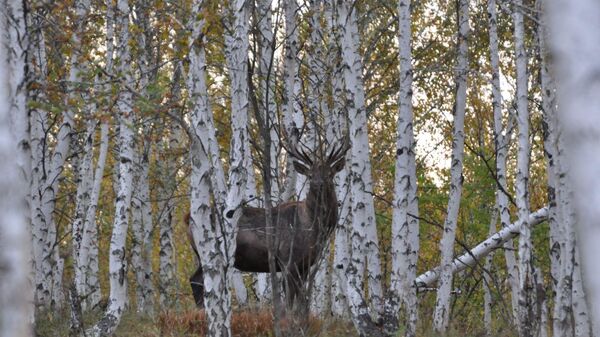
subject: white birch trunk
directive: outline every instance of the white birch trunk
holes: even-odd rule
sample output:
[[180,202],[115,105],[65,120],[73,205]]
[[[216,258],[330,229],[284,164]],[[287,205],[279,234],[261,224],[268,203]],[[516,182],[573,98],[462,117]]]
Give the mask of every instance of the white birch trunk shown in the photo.
[[[129,222],[129,213],[131,205],[135,140],[133,128],[132,92],[121,90],[117,102],[117,108],[119,112],[119,170],[117,195],[115,205],[115,216],[111,238],[109,258],[109,278],[110,290],[107,309],[102,319],[87,332],[92,336],[100,336],[111,335],[115,331],[126,308],[127,298],[127,283],[126,244],[127,230]],[[119,72],[123,74],[125,83],[132,83],[131,58],[129,44],[129,17],[130,9],[127,0],[118,0],[115,23],[119,33],[118,45],[116,49],[119,61],[118,66]]]
[[600,332],[595,330],[600,326],[600,275],[597,271],[599,266],[600,212],[598,205],[600,201],[600,182],[598,170],[600,166],[600,155],[598,151],[600,147],[600,101],[597,93],[600,88],[598,81],[592,76],[600,71],[600,63],[596,56],[600,51],[600,39],[596,33],[600,28],[600,23],[596,19],[600,13],[600,4],[594,1],[567,2],[560,0],[549,1],[548,11],[550,22],[549,28],[553,51],[552,55],[557,67],[557,78],[562,80],[559,88],[560,116],[563,123],[566,149],[565,158],[572,166],[572,172],[575,207],[578,217],[576,226],[580,247],[582,271],[589,302],[591,306],[593,333],[597,336]]
[[[550,237],[551,271],[554,289],[554,305],[552,327],[554,335],[567,336],[573,336],[574,332],[572,321],[572,296],[573,290],[571,290],[574,258],[574,251],[568,252],[567,241],[569,237],[568,232],[572,234],[574,230],[567,228],[572,226],[572,209],[570,203],[570,192],[565,189],[565,177],[567,173],[564,169],[564,155],[560,153],[559,143],[561,135],[556,114],[556,105],[555,84],[551,74],[551,68],[547,61],[546,35],[546,29],[543,15],[540,15],[541,21],[538,27],[538,41],[540,50],[541,66],[540,73],[545,132],[544,137],[544,146],[547,162],[548,188]],[[541,1],[537,1],[538,9],[542,7]]]
[[[167,162],[161,162],[159,166],[164,178],[163,184],[159,189],[159,193],[161,200],[159,203],[159,214],[158,218],[159,226],[159,281],[158,285],[159,299],[159,303],[163,306],[170,306],[172,303],[173,290],[177,288],[175,275],[176,271],[176,267],[173,225],[173,220],[175,213],[175,205],[172,199],[176,190],[176,175],[175,168]],[[164,145],[165,149],[164,156],[170,150],[172,151],[178,148],[177,145],[172,146],[170,141],[168,145]],[[175,129],[175,122],[171,128]]]
[[[153,232],[154,228],[149,183],[149,170],[152,147],[150,140],[153,136],[152,125],[147,122],[141,127],[142,135],[139,139],[139,159],[135,163],[136,167],[134,170],[137,180],[134,184],[137,188],[132,199],[132,207],[137,202],[139,209],[139,230],[135,229],[132,222],[134,242],[139,245],[131,248],[138,248],[137,256],[132,254],[132,264],[136,277],[137,312],[150,316],[154,315],[154,295],[152,262]],[[150,99],[150,93],[148,87],[154,79],[151,63],[154,56],[154,49],[147,35],[152,34],[149,24],[152,19],[147,6],[134,6],[133,23],[145,31],[133,37],[137,40],[137,47],[144,50],[139,54],[137,62],[138,68],[138,87],[145,99]],[[134,257],[137,257],[137,263],[133,265]]]
[[[231,93],[232,135],[230,149],[229,188],[223,214],[224,224],[224,256],[226,260],[225,270],[233,268],[233,260],[235,248],[235,240],[237,233],[237,226],[234,214],[241,206],[244,199],[250,200],[256,197],[256,186],[249,144],[248,123],[248,101],[247,62],[249,46],[249,5],[243,0],[236,0],[230,4],[229,11],[230,18],[228,23],[233,35],[226,34],[225,40],[226,46],[226,59],[231,81]],[[229,320],[231,316],[230,307],[227,314]],[[226,293],[225,302],[230,301]]]
[[[44,230],[46,220],[49,215],[46,205],[44,205],[42,200],[45,190],[45,182],[44,177],[47,173],[44,169],[46,166],[46,149],[44,139],[46,130],[48,123],[48,113],[40,108],[32,109],[30,117],[31,121],[31,142],[32,152],[31,195],[32,231],[33,249],[34,285],[36,306],[47,308],[50,304],[51,289],[49,284],[43,281],[42,265],[43,253],[46,237]],[[36,78],[31,80],[35,80],[42,86],[42,90],[32,90],[31,97],[36,100],[42,101],[45,95],[46,57],[43,35],[40,33],[32,35],[32,54],[30,62]]]
[[[102,293],[99,280],[98,227],[96,220],[96,216],[104,173],[108,151],[109,141],[109,131],[110,121],[108,117],[103,117],[101,123],[101,130],[99,155],[94,175],[94,185],[91,194],[90,206],[88,209],[86,217],[86,231],[89,231],[89,237],[91,241],[88,261],[89,265],[88,286],[91,291],[88,303],[90,308],[93,308],[99,304],[102,297]],[[106,50],[105,59],[107,72],[112,74],[114,61],[114,40],[115,8],[112,0],[106,0],[107,11],[106,20],[106,40],[105,38]],[[101,87],[105,94],[111,93],[111,87],[108,83]],[[115,179],[113,185],[118,185],[118,179]],[[118,122],[115,129],[119,130]],[[118,150],[118,144],[114,145]],[[114,166],[118,167],[118,164]]]
[[[90,233],[85,230],[85,222],[88,208],[90,204],[90,196],[93,180],[93,173],[92,169],[93,159],[93,140],[97,122],[88,116],[90,119],[87,123],[86,130],[83,141],[83,153],[80,159],[77,176],[78,183],[76,199],[76,212],[72,227],[73,246],[74,280],[77,294],[81,299],[88,295],[89,291],[87,287],[87,276],[89,273],[88,255],[90,248],[91,240],[85,237]],[[92,108],[88,105],[86,113],[90,114]],[[84,302],[81,309],[87,309]]]
[[[18,219],[24,216],[25,225],[31,224],[31,204],[32,160],[29,109],[26,102],[30,99],[28,84],[31,80],[29,64],[29,53],[33,52],[30,41],[30,33],[27,28],[28,18],[28,9],[25,3],[10,0],[3,2],[2,18],[0,20],[0,31],[3,36],[0,40],[0,48],[5,49],[0,54],[0,67],[5,70],[4,75],[0,76],[1,105],[8,104],[0,109],[9,114],[10,122],[9,128],[12,133],[16,150],[15,160],[18,172],[8,172],[7,181],[10,187],[12,173],[18,174],[12,187],[21,187],[16,193],[9,193],[10,189],[4,189],[6,195],[20,201],[14,208],[2,206],[3,212],[8,211],[17,217],[16,222],[23,221]],[[30,335],[28,323],[33,323],[35,319],[33,306],[35,298],[32,284],[36,278],[30,264],[35,262],[32,249],[32,232],[14,223],[14,228],[8,228],[6,234],[0,234],[0,238],[6,235],[5,241],[8,253],[1,258],[15,259],[7,262],[7,287],[0,291],[2,299],[0,307],[5,308],[8,314],[0,318],[1,329],[11,333],[0,332],[2,336],[12,335],[11,329],[23,336]],[[4,220],[0,220],[0,228],[5,226]],[[11,161],[3,158],[4,164]],[[21,289],[14,293],[15,286]],[[7,303],[12,308],[6,308]],[[6,130],[1,133],[7,135]],[[7,321],[14,318],[16,321]]]
[[[494,138],[496,157],[496,175],[500,188],[496,195],[500,216],[501,228],[507,227],[510,223],[510,211],[508,205],[508,191],[506,173],[506,164],[507,154],[510,138],[509,129],[503,127],[502,98],[500,83],[500,76],[498,42],[497,23],[496,0],[488,0],[489,35],[490,45],[490,58],[492,70],[492,102],[494,114]],[[511,289],[511,303],[514,323],[516,324],[518,318],[517,314],[518,304],[518,268],[514,252],[514,248],[512,240],[506,242],[504,249],[504,254],[507,266],[507,281]]]
[[[56,185],[49,189],[53,192],[47,194],[48,210],[46,221],[48,228],[45,244],[43,249],[42,272],[46,278],[45,282],[52,284],[51,295],[51,301],[54,306],[61,307],[64,300],[62,281],[64,262],[59,255],[57,240],[57,229],[53,218],[53,214],[56,202],[55,196],[57,195],[64,164],[69,154],[73,137],[74,116],[75,112],[71,104],[67,104],[68,108],[63,112],[63,122],[58,135],[58,142],[52,156],[51,166],[56,178],[48,177],[46,181],[47,186]],[[74,32],[71,37],[71,43],[74,51],[71,56],[68,83],[69,93],[67,101],[82,101],[80,86],[81,74],[85,69],[82,65],[80,52],[82,43],[81,39],[85,28],[86,18],[90,5],[88,0],[76,1],[74,5],[76,13]],[[82,229],[80,225],[73,230],[77,231],[76,242],[80,240]],[[75,248],[79,248],[76,243]],[[41,201],[44,202],[44,196]]]
[[564,333],[564,336],[571,336],[574,334],[573,317],[573,304],[572,300],[573,290],[573,280],[575,257],[575,233],[574,229],[575,219],[574,210],[572,206],[573,195],[571,191],[571,185],[569,177],[569,169],[566,160],[561,132],[557,122],[554,108],[550,112],[553,126],[551,128],[555,133],[553,140],[555,143],[555,171],[557,212],[559,224],[558,229],[558,235],[560,247],[560,258],[555,307],[555,326],[559,329],[556,334]]
[[[63,112],[63,120],[56,136],[57,141],[53,151],[50,151],[43,139],[48,127],[48,117],[46,112],[41,109],[35,109],[32,114],[32,127],[33,165],[35,169],[32,175],[32,199],[33,229],[36,302],[40,307],[60,306],[63,300],[62,285],[62,267],[64,263],[58,253],[56,224],[54,223],[53,214],[59,185],[62,179],[62,173],[65,161],[69,153],[72,137],[73,111],[69,109]],[[34,41],[36,52],[32,64],[37,73],[39,83],[44,84],[46,75],[44,43],[41,31]],[[80,50],[79,45],[85,22],[84,18],[89,8],[89,1],[75,2],[77,17],[71,43],[75,50]],[[71,58],[71,67],[69,71],[68,84],[70,90],[69,99],[77,99],[76,83],[80,83],[80,74],[82,70],[78,52],[74,52]],[[41,89],[35,96],[40,101],[44,94]],[[33,19],[36,24],[38,19]]]
[[413,131],[412,90],[411,13],[411,2],[402,0],[398,2],[399,26],[398,40],[399,44],[399,70],[400,76],[399,99],[399,115],[397,123],[396,173],[395,179],[392,230],[392,248],[391,255],[392,263],[390,288],[388,296],[388,306],[387,310],[391,310],[393,317],[387,317],[389,334],[398,329],[397,313],[402,304],[406,315],[406,336],[416,336],[416,326],[418,317],[417,298],[416,288],[412,282],[416,276],[416,264],[419,247],[419,225],[414,212],[417,206],[416,191],[417,186],[415,166],[414,138]]
[[31,239],[28,229],[29,209],[27,192],[31,170],[29,138],[29,123],[26,102],[26,54],[28,47],[28,36],[26,30],[26,12],[21,1],[2,1],[0,24],[0,170],[0,188],[3,192],[0,198],[0,337],[29,337],[32,333],[30,324],[33,316],[32,298],[29,294],[33,293],[31,286],[30,272],[31,250],[30,245]]
[[[492,306],[493,306],[491,289],[490,285],[492,282],[492,260],[493,254],[491,253],[485,257],[484,274],[483,276],[484,280],[484,327],[487,335],[492,337]],[[492,211],[491,218],[488,231],[488,237],[494,236],[492,235],[496,233],[496,225],[498,221],[498,208],[496,203]]]
[[[190,49],[190,64],[187,80],[187,86],[191,97],[192,111],[192,127],[195,134],[192,138],[191,157],[192,162],[191,191],[191,204],[192,232],[195,243],[199,250],[200,259],[204,274],[204,300],[208,323],[208,334],[212,336],[231,336],[231,296],[226,271],[231,270],[228,263],[229,250],[220,241],[227,245],[233,243],[231,222],[211,221],[210,195],[212,170],[211,151],[208,132],[212,127],[212,123],[206,83],[206,58],[201,33],[204,26],[204,20],[202,14],[204,2],[200,0],[193,3],[191,29],[192,34],[189,41]],[[242,195],[245,191],[245,185],[238,185],[236,192]],[[241,121],[241,128],[245,130],[247,123],[247,117]],[[245,13],[244,6],[238,7],[241,3],[236,3],[234,7]],[[234,46],[229,45],[227,53],[238,50]],[[215,197],[218,204],[223,197],[219,192]],[[243,157],[239,156],[236,165],[243,165]],[[240,78],[236,78],[232,85],[240,85]],[[235,106],[235,95],[232,95],[232,110]],[[239,144],[238,151],[243,151],[243,145]],[[218,189],[215,182],[212,190]],[[218,209],[219,213],[224,209]],[[228,44],[232,43],[229,38]],[[242,63],[246,64],[245,58]]]
[[573,315],[575,325],[574,330],[574,335],[577,337],[587,337],[592,336],[592,331],[590,323],[587,299],[583,283],[581,266],[580,265],[579,246],[575,245],[575,252],[574,267],[572,279],[573,291],[572,295]]
[[[338,317],[346,318],[349,313],[348,301],[345,289],[348,281],[346,274],[350,257],[350,234],[352,223],[350,183],[351,158],[347,157],[344,170],[340,171],[335,178],[336,194],[340,205],[338,213],[339,217],[334,240],[334,254],[332,264],[331,287],[331,313]],[[336,0],[329,0],[326,7],[330,12],[325,14],[330,17],[330,35],[329,66],[333,69],[331,77],[333,92],[333,106],[329,111],[327,123],[327,131],[329,143],[333,143],[335,138],[348,134],[348,117],[344,108],[346,103],[345,88],[342,63],[340,59],[341,51],[337,43],[340,39],[337,6]]]
[[32,179],[32,200],[31,204],[32,212],[33,246],[35,274],[36,305],[46,308],[50,307],[51,301],[51,286],[48,282],[44,282],[44,274],[42,268],[42,262],[44,259],[44,249],[47,235],[47,229],[46,220],[51,215],[50,207],[51,205],[43,201],[46,188],[44,176],[48,172],[42,171],[46,164],[45,160],[46,156],[43,140],[47,123],[47,113],[40,109],[32,110],[32,139],[31,141],[33,149],[32,154],[33,166]]
[[[132,198],[132,230],[133,236],[131,261],[136,280],[137,312],[152,316],[154,311],[153,304],[153,295],[154,291],[152,283],[152,276],[153,278],[151,259],[152,255],[152,230],[153,226],[150,199],[149,190],[149,161],[150,153],[149,144],[145,143],[141,145],[141,154],[137,155],[139,159],[135,161],[134,195]],[[144,134],[148,134],[151,131],[144,127]]]
[[[308,82],[306,90],[307,109],[306,113],[308,118],[304,134],[304,144],[317,153],[322,150],[323,144],[323,136],[321,120],[329,114],[327,106],[324,101],[325,91],[327,63],[323,51],[323,46],[325,30],[322,24],[323,0],[311,0],[309,3],[309,11],[307,14],[308,31],[310,34],[308,42],[307,55],[308,70],[307,79]],[[299,194],[299,199],[305,199],[308,189],[308,185],[305,185]]]
[[[299,45],[299,25],[296,18],[298,10],[298,5],[296,0],[285,0],[283,4],[285,21],[285,34],[286,38],[284,44],[283,71],[284,92],[282,104],[283,116],[283,122],[285,127],[288,143],[295,144],[298,142],[300,134],[304,126],[304,118],[299,103],[299,97],[301,89],[301,85],[298,74],[299,70],[299,62],[298,57]],[[280,200],[289,201],[304,184],[306,177],[297,174],[292,165],[291,159],[288,158],[286,169],[286,179]]]
[[84,236],[82,242],[82,247],[89,247],[89,253],[83,248],[80,255],[81,264],[87,264],[87,274],[85,277],[86,285],[83,287],[90,293],[87,293],[86,308],[93,308],[100,302],[102,295],[99,281],[98,248],[98,230],[96,220],[96,212],[98,208],[99,198],[109,144],[109,125],[107,120],[103,119],[101,123],[99,154],[94,174],[93,186],[90,195],[90,203],[87,209],[86,218],[84,222]]
[[535,282],[535,286],[534,290],[536,293],[537,306],[539,321],[536,328],[535,335],[537,337],[548,337],[548,305],[543,276],[540,269],[534,265],[533,275]]
[[272,14],[271,5],[272,1],[268,0],[262,0],[257,3],[258,11],[260,48],[260,59],[258,75],[260,83],[261,102],[258,104],[262,111],[263,118],[269,119],[270,132],[271,138],[271,149],[270,158],[273,181],[271,185],[271,194],[274,204],[278,203],[280,190],[279,185],[280,170],[279,166],[278,155],[280,151],[277,129],[279,124],[277,114],[277,108],[275,100],[276,92],[276,83],[275,83],[277,71],[275,65],[275,40],[273,30]]
[[[41,109],[33,108],[30,115],[32,156],[31,191],[32,235],[32,243],[34,284],[36,305],[46,298],[40,296],[42,289],[36,289],[41,273],[41,265],[43,244],[45,239],[42,230],[44,219],[41,206],[42,182],[43,184],[42,175],[46,172],[42,172],[43,165],[44,151],[43,141],[45,126],[47,122],[47,113]],[[30,36],[31,49],[29,64],[30,62],[32,73],[32,81],[36,81],[42,87],[38,90],[31,90],[30,96],[34,100],[43,100],[45,92],[46,57],[45,53],[44,38],[40,31]],[[32,24],[37,23],[37,20],[32,20]]]
[[[27,182],[21,171],[23,169],[15,158],[20,156],[17,149],[17,138],[13,133],[13,126],[10,120],[10,113],[15,112],[19,114],[11,116],[22,120],[27,118],[25,109],[11,111],[8,84],[14,80],[5,72],[6,66],[4,53],[0,53],[2,58],[0,75],[2,79],[0,83],[0,98],[2,102],[0,109],[0,172],[2,172],[0,180],[0,188],[3,192],[0,198],[0,320],[0,337],[26,337],[31,335],[30,321],[33,310],[28,293],[33,291],[30,286],[29,272],[30,254],[29,238],[27,226],[28,212],[26,206],[26,190]],[[4,34],[4,26],[0,31]]]
[[380,330],[380,327],[375,324],[372,318],[373,315],[364,296],[362,277],[358,272],[356,265],[363,262],[359,261],[365,257],[361,255],[359,248],[363,245],[363,237],[357,231],[355,227],[352,227],[351,236],[351,247],[349,263],[345,271],[347,282],[344,286],[343,292],[346,294],[352,322],[355,328],[359,333],[360,336],[369,336],[376,337],[384,335]]
[[[231,306],[220,297],[224,294],[228,294],[226,277],[223,271],[224,261],[221,248],[216,237],[220,234],[211,226],[210,185],[210,170],[208,155],[199,140],[195,138],[192,142],[191,153],[192,167],[191,184],[191,227],[195,244],[199,248],[199,252],[204,275],[204,301],[208,323],[208,336],[231,336],[230,314],[226,305]],[[201,113],[195,105],[193,112],[193,122],[196,126]]]
[[[73,110],[67,109],[62,114],[63,120],[56,136],[57,141],[52,153],[44,142],[40,141],[44,136],[43,134],[32,134],[32,145],[38,147],[33,150],[33,167],[45,168],[43,173],[39,168],[32,176],[36,190],[32,190],[32,194],[36,194],[32,200],[33,225],[34,253],[36,301],[40,307],[61,306],[63,301],[62,284],[62,267],[65,263],[59,255],[56,243],[57,237],[57,231],[53,216],[59,185],[61,181],[65,162],[68,156],[72,139],[73,117]],[[71,42],[75,51],[79,50],[80,40],[84,25],[84,18],[89,8],[89,2],[83,1],[75,4],[77,15],[77,19]],[[80,74],[82,70],[78,52],[74,52],[71,59],[68,81],[68,86],[71,90],[70,99],[75,99],[77,90],[75,84],[80,82]],[[37,68],[39,80],[44,84],[46,75],[44,46],[42,33],[38,33],[36,46],[39,50],[36,56]],[[47,113],[39,108],[33,115],[33,123],[40,123],[31,131],[45,132],[47,127]]]
[[[502,247],[504,243],[516,237],[520,234],[520,228],[523,220],[519,220],[503,228],[492,236],[483,241],[466,253],[454,259],[452,263],[452,272],[456,273],[474,265],[488,254],[493,251]],[[438,280],[441,269],[441,265],[420,275],[416,278],[415,282],[419,288],[428,287]],[[548,208],[544,207],[530,214],[528,222],[532,227],[539,224],[548,218]]]
[[450,312],[450,298],[453,278],[452,273],[452,263],[456,231],[462,188],[462,176],[464,145],[464,120],[466,105],[466,97],[468,66],[468,50],[467,39],[469,32],[469,0],[459,0],[458,5],[458,19],[459,23],[458,44],[458,62],[456,76],[457,89],[454,116],[450,190],[447,212],[442,239],[440,244],[441,262],[441,273],[439,282],[433,322],[434,329],[439,332],[445,332],[448,328]]
[[330,262],[331,251],[329,245],[323,251],[321,260],[312,268],[318,268],[313,281],[313,288],[311,292],[310,311],[312,313],[319,316],[324,317],[330,316],[331,312],[331,279]]
[[516,94],[518,137],[516,192],[516,201],[519,219],[523,221],[519,238],[519,313],[519,336],[524,337],[533,336],[535,320],[534,314],[535,296],[535,285],[533,277],[531,228],[527,221],[529,214],[529,191],[528,187],[530,154],[529,133],[528,88],[527,57],[524,42],[524,29],[523,16],[521,12],[522,0],[515,0],[513,11],[516,64]]
[[[224,223],[225,242],[225,258],[227,262],[227,268],[231,268],[230,279],[229,281],[234,288],[238,302],[244,304],[247,300],[247,292],[240,272],[233,268],[233,256],[235,248],[235,240],[237,228],[236,224],[232,221],[234,212],[242,205],[242,200],[248,200],[249,205],[258,206],[255,174],[251,154],[248,130],[248,104],[247,62],[249,46],[249,13],[248,4],[241,0],[231,2],[228,12],[226,22],[233,35],[226,34],[225,39],[226,49],[225,53],[228,71],[231,83],[232,137],[230,147],[229,188],[218,189],[222,197],[222,207],[218,210],[223,213],[218,216]],[[216,138],[210,133],[209,138],[212,163],[219,159]],[[218,186],[224,186],[225,178],[221,180],[222,164],[217,165]]]
[[[165,159],[158,163],[158,168],[164,180],[161,186],[159,186],[159,195],[161,199],[159,203],[159,214],[158,218],[159,226],[159,281],[158,283],[159,301],[162,306],[169,306],[174,303],[173,298],[175,289],[177,289],[176,266],[173,223],[175,212],[175,206],[174,195],[177,190],[177,181],[179,161],[169,160],[171,153],[176,152],[181,148],[180,140],[182,135],[182,129],[178,122],[173,121],[169,123],[170,129],[168,138],[163,139],[160,156]],[[183,70],[182,62],[176,62],[173,74],[172,82],[173,82],[172,92],[173,102],[178,102],[181,98],[181,78]]]
[[[142,292],[143,303],[138,302],[138,309],[141,308],[144,313],[150,316],[154,315],[154,292],[153,280],[154,274],[152,266],[154,222],[153,223],[152,206],[150,197],[149,178],[149,171],[150,165],[149,161],[151,154],[149,149],[147,149],[142,160],[142,177],[143,181],[141,193],[141,197],[143,201],[142,206],[142,230],[143,234],[142,239],[143,244],[142,255],[142,272],[143,279],[141,288]],[[145,145],[149,147],[150,143]]]
[[[359,43],[356,8],[351,1],[343,1],[339,7],[339,22],[345,25],[340,25],[341,43],[343,62],[345,69],[344,73],[349,117],[349,132],[353,143],[351,152],[352,164],[351,177],[352,213],[353,229],[352,250],[358,250],[362,256],[366,258],[367,265],[365,266],[363,260],[353,256],[353,262],[359,276],[367,270],[367,275],[370,299],[370,303],[374,310],[372,314],[377,318],[383,312],[383,299],[382,278],[379,254],[379,248],[372,193],[372,185],[371,169],[367,128],[367,119],[365,107],[365,94],[362,76],[362,64],[358,49]],[[360,239],[354,238],[360,235]]]
[[[47,113],[39,108],[32,108],[30,114],[30,122],[31,128],[30,133],[32,161],[31,182],[31,204],[30,202],[32,227],[33,279],[36,305],[41,302],[39,296],[42,292],[41,289],[35,289],[41,274],[41,269],[42,251],[44,239],[42,231],[44,216],[42,212],[41,203],[43,176],[44,172],[42,171],[45,166],[40,164],[44,164],[43,160],[44,156],[44,132],[47,122]],[[31,74],[31,80],[35,81],[39,84],[40,88],[30,90],[30,96],[32,100],[43,101],[45,94],[45,90],[46,58],[43,34],[39,31],[29,36],[30,40],[30,54],[28,62],[30,66]],[[37,24],[39,20],[31,19],[32,24]]]
[[547,66],[545,62],[545,50],[543,44],[542,34],[540,32],[540,52],[542,61],[541,76],[542,105],[544,116],[544,150],[547,162],[547,172],[549,219],[550,266],[551,276],[555,302],[553,313],[552,324],[554,333],[564,336],[569,336],[569,326],[564,324],[559,324],[560,309],[561,289],[558,282],[561,278],[561,243],[562,241],[560,227],[560,219],[556,200],[558,185],[556,174],[556,160],[558,153],[555,142],[556,132],[556,123],[552,111],[554,102],[553,97],[553,89],[548,86],[549,82]]
[[[310,4],[308,23],[310,35],[308,54],[308,86],[307,90],[308,100],[308,130],[306,139],[307,145],[319,154],[325,151],[328,140],[334,140],[331,123],[326,122],[332,118],[327,102],[326,87],[328,83],[328,71],[331,65],[324,52],[324,43],[327,36],[331,36],[327,26],[322,24],[323,12],[328,10],[323,0],[312,0]],[[329,250],[322,255],[322,260],[313,267],[317,269],[312,286],[311,307],[316,314],[323,314],[330,311],[330,306],[328,294],[330,286],[329,263]],[[305,185],[298,197],[304,199],[309,187]]]
[[[87,289],[85,289],[86,281],[85,282],[87,264],[81,265],[81,261],[79,257],[83,249],[89,250],[89,247],[82,247],[84,232],[84,223],[86,210],[89,205],[89,199],[92,179],[91,168],[93,157],[93,140],[96,124],[91,115],[95,105],[89,102],[89,88],[83,89],[79,83],[71,82],[70,87],[69,100],[72,102],[80,101],[83,106],[83,114],[87,116],[88,120],[82,146],[83,153],[79,156],[79,169],[77,173],[77,183],[76,206],[75,218],[72,224],[72,255],[74,264],[75,276],[75,284],[78,296],[82,297],[87,293]],[[76,1],[75,5],[76,17],[74,33],[72,39],[73,44],[77,49],[81,44],[81,40],[85,24],[86,16],[90,6],[90,1]],[[77,51],[72,54],[71,70],[79,72],[86,70],[82,65]],[[72,71],[70,80],[78,80],[80,76]],[[85,103],[81,102],[81,98],[88,102]],[[81,90],[87,91],[82,95]]]
[[335,233],[334,246],[333,268],[331,296],[332,308],[332,313],[338,317],[346,317],[348,314],[348,302],[346,290],[348,280],[346,271],[348,267],[350,256],[350,247],[349,236],[352,222],[351,215],[351,199],[349,185],[350,181],[347,172],[349,172],[350,159],[346,159],[346,168],[337,175],[338,183],[338,189],[337,193],[338,197],[341,202],[338,225]]

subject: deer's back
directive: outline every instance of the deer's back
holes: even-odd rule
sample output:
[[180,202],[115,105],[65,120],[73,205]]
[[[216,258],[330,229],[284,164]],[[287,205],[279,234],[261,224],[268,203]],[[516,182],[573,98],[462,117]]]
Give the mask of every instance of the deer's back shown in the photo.
[[[314,254],[311,250],[314,245],[313,231],[311,230],[309,218],[304,202],[288,202],[272,208],[272,224],[276,227],[278,243],[277,259],[281,261],[292,261],[292,264],[301,263],[313,263],[305,260]],[[235,267],[243,271],[256,272],[268,272],[268,254],[266,222],[266,211],[262,208],[244,207],[243,211],[238,223],[237,245],[235,257]],[[272,237],[273,243],[276,237]]]

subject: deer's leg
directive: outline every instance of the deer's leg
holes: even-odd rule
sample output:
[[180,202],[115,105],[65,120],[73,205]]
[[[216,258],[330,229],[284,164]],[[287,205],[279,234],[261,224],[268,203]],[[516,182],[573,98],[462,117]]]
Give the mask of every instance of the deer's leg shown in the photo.
[[193,294],[196,305],[199,309],[204,307],[204,295],[203,272],[202,267],[200,264],[195,273],[189,279]]
[[286,294],[287,304],[289,309],[293,309],[295,310],[300,309],[299,306],[304,306],[303,296],[305,296],[304,290],[306,278],[304,274],[295,267],[292,267],[288,272],[286,276],[286,286],[287,284]]
[[284,288],[285,290],[285,294],[287,306],[289,309],[293,308],[294,303],[298,294],[298,288],[299,290],[298,284],[299,280],[296,278],[292,272],[290,272],[286,275],[285,280]]

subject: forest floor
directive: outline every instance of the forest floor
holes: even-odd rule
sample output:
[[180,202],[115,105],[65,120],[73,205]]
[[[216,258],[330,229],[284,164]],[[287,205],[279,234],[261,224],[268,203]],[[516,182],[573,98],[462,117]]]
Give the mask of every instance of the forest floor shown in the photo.
[[[182,301],[177,308],[162,310],[154,316],[143,315],[131,310],[124,314],[114,337],[197,337],[206,336],[207,323],[203,310],[196,309],[190,301]],[[235,309],[232,318],[232,331],[234,337],[270,337],[274,336],[272,312],[270,307],[258,306],[248,306]],[[329,337],[359,337],[350,320],[335,319],[331,317],[319,317],[311,316],[303,331],[299,331],[292,336]],[[49,311],[37,314],[37,319],[35,330],[35,337],[66,337],[73,336],[70,332],[70,310],[66,308],[59,310]],[[444,337],[478,337],[491,336],[482,329],[476,329],[460,323],[450,327],[449,331]],[[495,319],[491,337],[517,337],[516,331],[512,325]],[[417,337],[432,337],[440,335],[431,331],[431,323],[426,320],[421,320]],[[85,315],[84,324],[86,329],[97,323],[102,314],[101,310]],[[402,329],[396,336],[404,336]],[[423,317],[431,317],[423,313]]]
[[[207,323],[203,311],[193,308],[173,309],[162,311],[155,318],[130,312],[124,315],[114,337],[198,337],[206,335]],[[270,337],[274,336],[271,312],[270,308],[248,308],[235,310],[232,319],[233,336],[240,337]],[[311,317],[305,331],[293,335],[316,337],[359,337],[351,322],[337,319]],[[35,328],[35,337],[66,337],[71,336],[69,329],[69,320],[70,314],[66,309],[61,312],[49,312],[38,315],[38,321]],[[452,327],[445,337],[477,337],[489,336],[483,331],[469,331],[456,327]],[[510,325],[497,322],[499,326],[494,328],[494,337],[516,337],[516,332]],[[100,318],[101,312],[85,316],[85,321],[87,329]],[[418,337],[427,337],[440,336],[427,328],[421,326],[418,333]],[[403,336],[403,332],[399,331],[397,336]]]
[[[161,312],[155,318],[130,312],[124,315],[114,337],[192,337],[205,336],[207,324],[203,310],[193,309],[169,310]],[[237,337],[267,337],[274,336],[271,309],[250,308],[235,311],[232,318],[232,325],[233,335]],[[347,321],[311,317],[307,326],[307,331],[301,334],[305,336],[336,337],[358,337],[351,323]],[[65,337],[70,336],[69,326],[69,313],[65,309],[63,312],[49,312],[38,316],[38,321],[35,328],[36,337]],[[84,317],[88,328],[98,320],[100,312]]]

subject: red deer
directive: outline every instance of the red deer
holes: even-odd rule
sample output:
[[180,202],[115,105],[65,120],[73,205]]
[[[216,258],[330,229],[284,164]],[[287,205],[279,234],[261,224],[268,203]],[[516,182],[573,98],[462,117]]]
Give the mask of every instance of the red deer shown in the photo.
[[[319,258],[338,221],[338,206],[333,179],[336,173],[345,167],[345,155],[350,146],[347,136],[340,145],[334,147],[327,156],[309,155],[304,150],[288,149],[288,153],[292,157],[295,170],[309,179],[309,188],[305,200],[282,203],[272,208],[272,221],[276,228],[276,239],[271,241],[278,243],[275,252],[278,273],[283,270],[286,277],[284,284],[288,305],[292,305],[298,295],[300,287],[306,283],[310,269]],[[265,208],[243,207],[241,216],[238,222],[234,267],[242,271],[264,273],[270,272],[268,260],[268,250],[266,236],[266,215]],[[202,267],[200,266],[190,279],[191,286],[197,306],[203,307],[203,298],[204,292]],[[193,250],[198,254],[189,229],[188,233]],[[190,221],[189,214],[186,218],[189,227]]]

